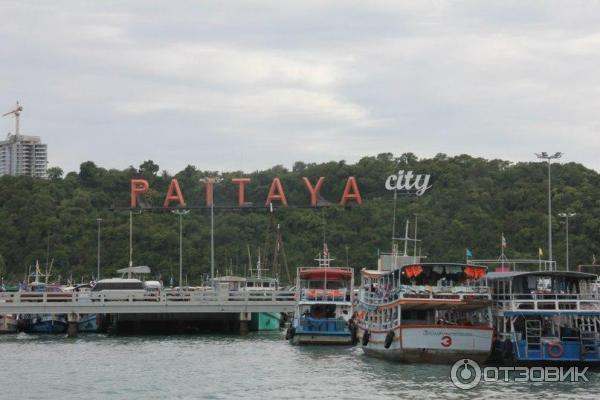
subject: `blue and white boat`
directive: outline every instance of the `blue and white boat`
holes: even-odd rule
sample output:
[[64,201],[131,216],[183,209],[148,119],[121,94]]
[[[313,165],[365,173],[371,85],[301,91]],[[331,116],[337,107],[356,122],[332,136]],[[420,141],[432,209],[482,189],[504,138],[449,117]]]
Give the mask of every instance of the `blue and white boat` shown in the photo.
[[330,267],[330,260],[326,244],[324,244],[324,251],[316,259],[319,263],[318,267],[307,267],[298,268],[296,286],[296,295],[298,302],[292,324],[285,336],[293,344],[336,344],[347,345],[353,343],[354,336],[350,322],[353,312],[352,298],[354,277],[352,268]]
[[527,271],[519,272],[504,268],[496,272],[489,272],[486,278],[492,289],[494,305],[494,320],[497,331],[497,337],[494,356],[507,364],[567,364],[600,365],[600,298],[594,289],[596,275],[587,273],[550,270]]

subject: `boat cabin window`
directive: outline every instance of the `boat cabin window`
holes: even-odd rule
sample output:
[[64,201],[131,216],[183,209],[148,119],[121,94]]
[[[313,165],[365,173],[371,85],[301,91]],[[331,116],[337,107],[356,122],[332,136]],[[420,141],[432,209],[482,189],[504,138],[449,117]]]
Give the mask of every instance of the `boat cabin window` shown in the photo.
[[346,286],[346,282],[342,281],[338,281],[328,280],[326,283],[326,288],[325,285],[325,281],[322,281],[312,280],[310,281],[306,281],[307,287],[310,289],[324,289],[322,288],[331,289],[345,289],[347,285]]
[[425,285],[442,287],[461,286],[468,286],[475,283],[485,275],[485,268],[476,266],[453,264],[432,264],[420,265],[416,264],[403,267],[400,273],[400,283],[406,285]]

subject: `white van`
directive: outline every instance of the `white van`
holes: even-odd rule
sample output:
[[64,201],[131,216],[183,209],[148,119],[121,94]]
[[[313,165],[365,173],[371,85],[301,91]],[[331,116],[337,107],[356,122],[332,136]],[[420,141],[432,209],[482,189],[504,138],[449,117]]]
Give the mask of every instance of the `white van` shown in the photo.
[[163,284],[159,281],[146,281],[144,282],[144,286],[146,293],[146,297],[148,297],[152,299],[156,299],[158,300],[163,289]]

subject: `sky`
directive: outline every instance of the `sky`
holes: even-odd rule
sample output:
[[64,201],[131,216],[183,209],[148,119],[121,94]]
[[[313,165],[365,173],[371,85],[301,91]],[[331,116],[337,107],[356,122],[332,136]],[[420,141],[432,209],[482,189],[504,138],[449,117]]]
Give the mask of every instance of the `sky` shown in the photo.
[[[60,166],[66,171],[77,171],[80,163],[91,159],[101,167],[122,169],[150,159],[172,174],[190,164],[205,170],[258,170],[280,164],[290,168],[295,161],[318,162],[335,160],[358,161],[361,157],[386,152],[413,152],[419,157],[462,154],[515,161],[535,161],[535,152],[565,152],[561,162],[575,161],[600,171],[600,1],[348,1],[100,1],[0,1],[0,112],[13,110],[16,99],[22,104],[21,133],[41,136],[48,145],[49,166]],[[0,136],[14,131],[14,117],[0,118]]]

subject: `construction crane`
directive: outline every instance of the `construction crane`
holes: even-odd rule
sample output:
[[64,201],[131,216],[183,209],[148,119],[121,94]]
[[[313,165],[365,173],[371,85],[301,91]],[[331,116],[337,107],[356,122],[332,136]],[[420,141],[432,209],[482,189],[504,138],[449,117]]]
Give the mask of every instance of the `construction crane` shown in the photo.
[[21,106],[20,105],[18,101],[16,103],[16,108],[13,110],[4,114],[3,113],[3,117],[8,115],[13,114],[15,115],[16,123],[16,128],[15,133],[18,137],[19,133],[19,119],[21,111],[23,111],[23,107]]

